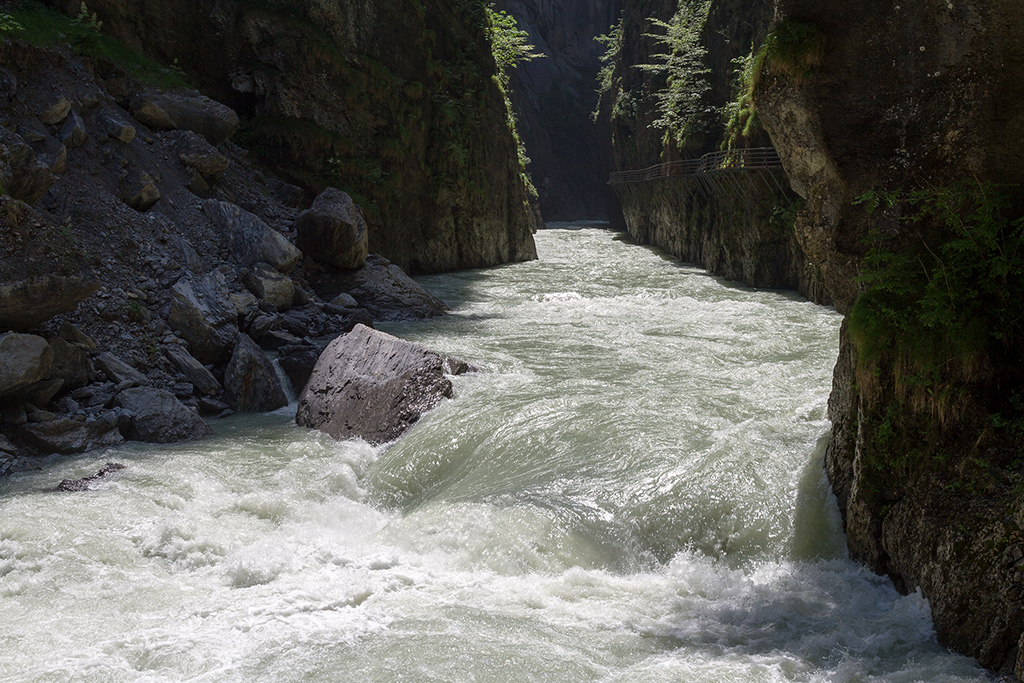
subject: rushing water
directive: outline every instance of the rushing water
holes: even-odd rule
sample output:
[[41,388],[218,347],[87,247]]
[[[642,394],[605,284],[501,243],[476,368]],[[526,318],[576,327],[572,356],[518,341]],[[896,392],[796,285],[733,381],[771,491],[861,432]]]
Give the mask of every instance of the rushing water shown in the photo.
[[[471,360],[490,371],[456,378],[456,398],[430,414],[388,451],[295,428],[289,414],[229,418],[216,423],[217,436],[199,443],[161,447],[136,445],[52,462],[41,472],[18,475],[0,483],[0,681],[552,681],[982,681],[985,673],[936,644],[925,599],[897,594],[890,584],[847,560],[837,509],[821,470],[827,399],[840,322],[836,314],[786,294],[742,289],[600,231],[558,229],[538,234],[539,262],[424,279],[455,311],[444,319],[392,327],[390,331]],[[52,492],[59,480],[91,475],[107,460],[129,465],[84,494]]]

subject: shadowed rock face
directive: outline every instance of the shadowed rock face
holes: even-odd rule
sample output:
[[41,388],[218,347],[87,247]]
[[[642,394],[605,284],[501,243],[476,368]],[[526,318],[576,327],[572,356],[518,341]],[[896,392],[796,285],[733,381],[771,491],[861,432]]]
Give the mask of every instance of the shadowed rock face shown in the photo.
[[320,356],[300,399],[296,417],[297,424],[322,431],[337,439],[361,438],[372,444],[388,443],[398,438],[426,412],[452,396],[452,385],[447,375],[464,373],[472,369],[465,361],[437,354],[419,345],[358,325],[353,331],[332,341]]

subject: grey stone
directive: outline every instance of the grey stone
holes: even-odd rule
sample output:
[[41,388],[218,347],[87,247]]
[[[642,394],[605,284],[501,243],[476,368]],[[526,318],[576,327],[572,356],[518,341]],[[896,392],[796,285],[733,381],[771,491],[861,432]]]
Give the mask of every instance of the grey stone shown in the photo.
[[171,288],[172,300],[168,323],[189,344],[191,353],[201,363],[219,363],[225,360],[233,347],[238,332],[237,323],[237,314],[230,300],[230,295],[223,274],[218,270],[201,277],[186,275]]
[[278,363],[289,380],[296,395],[299,395],[306,386],[321,352],[316,347],[307,345],[289,345],[278,348],[279,355]]
[[94,419],[83,422],[70,418],[59,418],[42,422],[25,424],[18,431],[18,437],[37,449],[49,453],[69,454],[116,446],[124,442],[116,421],[109,413]]
[[54,185],[55,179],[47,164],[37,158],[31,147],[19,135],[0,126],[0,181],[9,196],[33,205]]
[[47,406],[57,394],[61,391],[64,386],[64,380],[58,378],[41,380],[19,393],[23,398],[33,405],[40,406]]
[[107,463],[94,475],[76,480],[63,480],[55,488],[56,491],[77,492],[91,490],[93,482],[97,480],[105,477],[117,471],[125,469],[125,465],[117,463]]
[[222,178],[230,163],[226,157],[215,150],[204,152],[196,152],[179,155],[179,159],[183,165],[197,172],[207,182],[215,183]]
[[239,292],[233,292],[230,296],[231,302],[240,318],[258,312],[259,300],[249,290],[243,290]]
[[250,292],[258,298],[271,304],[279,311],[286,311],[291,308],[295,293],[295,286],[290,278],[282,274],[266,263],[258,263],[243,277],[243,282]]
[[264,412],[278,409],[288,404],[287,396],[271,360],[267,358],[260,347],[245,334],[240,334],[230,362],[225,370],[225,387],[230,401],[234,407],[243,412]]
[[2,434],[0,434],[0,453],[15,454],[18,452],[16,447]]
[[127,411],[130,415],[125,435],[129,439],[151,443],[171,443],[201,438],[212,434],[212,430],[200,416],[183,405],[171,392],[151,387],[140,387],[126,390],[118,394],[115,400],[117,406]]
[[64,320],[58,329],[58,335],[63,339],[87,351],[97,350],[98,346],[95,341],[70,322]]
[[340,293],[330,301],[330,304],[339,308],[352,309],[358,308],[359,304],[356,299],[349,294],[345,293]]
[[317,196],[310,208],[300,214],[295,223],[297,234],[297,246],[318,261],[336,268],[354,270],[364,266],[368,253],[368,231],[361,209],[356,205],[348,194],[329,186]]
[[202,414],[211,415],[221,414],[226,411],[230,411],[230,406],[226,403],[222,401],[208,397],[201,397],[198,401],[198,408]]
[[297,424],[323,431],[337,439],[362,438],[373,445],[394,441],[420,419],[421,415],[452,395],[452,384],[446,375],[463,373],[473,369],[464,361],[435,353],[422,346],[358,325],[351,332],[332,341],[320,356],[299,401],[296,417]]
[[105,352],[98,355],[94,361],[95,365],[106,374],[109,380],[118,386],[125,382],[130,386],[145,386],[151,384],[150,380],[143,374],[118,358],[110,352]]
[[190,384],[202,393],[208,396],[218,395],[222,389],[219,383],[211,372],[190,354],[180,347],[173,346],[166,349],[166,354]]
[[289,273],[294,269],[302,256],[302,252],[289,242],[285,237],[265,223],[262,219],[232,203],[212,199],[203,202],[203,210],[217,229],[228,241],[232,257],[239,264],[246,267],[252,267],[261,262],[266,263],[283,273]]
[[278,329],[268,330],[256,340],[261,348],[269,350],[275,350],[283,346],[301,344],[302,340],[294,335],[286,331]]
[[130,143],[135,137],[136,133],[136,129],[124,120],[116,113],[109,108],[97,114],[95,118],[97,129],[105,135],[126,144]]
[[368,258],[366,266],[347,277],[344,283],[344,289],[354,297],[370,314],[375,321],[400,321],[427,318],[443,315],[449,309],[442,301],[430,293],[409,277],[399,268],[380,256],[375,255]]
[[88,133],[83,120],[76,112],[71,111],[65,121],[58,136],[61,142],[68,148],[77,148],[84,144],[88,138]]
[[68,98],[62,95],[58,97],[56,101],[39,114],[38,119],[46,125],[53,126],[58,124],[65,120],[68,115],[71,111],[72,103]]
[[86,350],[66,340],[60,336],[56,336],[50,342],[52,354],[52,377],[63,380],[63,390],[73,390],[88,384],[93,368]]
[[13,396],[23,392],[40,381],[49,378],[52,368],[52,350],[44,338],[33,335],[14,333],[0,334],[0,397]]
[[189,130],[204,136],[211,145],[218,145],[231,137],[237,129],[239,121],[237,114],[229,107],[204,96],[194,96],[166,93],[154,93],[134,97],[130,104],[130,112],[135,119],[151,128]]
[[140,212],[148,211],[163,197],[153,177],[147,173],[137,170],[128,174],[121,183],[120,192],[121,199],[130,207]]

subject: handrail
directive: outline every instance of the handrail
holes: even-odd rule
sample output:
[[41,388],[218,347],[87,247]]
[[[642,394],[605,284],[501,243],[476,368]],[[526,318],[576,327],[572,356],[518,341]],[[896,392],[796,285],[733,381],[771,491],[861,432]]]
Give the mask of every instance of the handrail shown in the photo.
[[618,184],[648,181],[666,177],[695,176],[723,171],[738,170],[757,170],[782,168],[781,161],[775,148],[771,147],[727,150],[713,152],[696,159],[667,162],[643,169],[615,172],[610,174],[608,184]]

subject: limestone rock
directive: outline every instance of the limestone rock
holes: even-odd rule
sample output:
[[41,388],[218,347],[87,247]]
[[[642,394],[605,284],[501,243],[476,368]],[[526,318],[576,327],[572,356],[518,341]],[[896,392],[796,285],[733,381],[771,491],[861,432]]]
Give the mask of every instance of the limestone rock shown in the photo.
[[62,95],[52,104],[39,114],[39,120],[46,125],[51,126],[57,125],[66,119],[71,110],[72,104],[68,98]]
[[99,288],[100,283],[75,276],[48,275],[30,279],[0,284],[0,329],[24,331],[37,327],[56,315],[73,311],[79,302],[91,295]]
[[128,174],[122,182],[121,187],[121,198],[130,207],[141,212],[147,211],[160,200],[162,196],[154,178],[147,172],[135,171]]
[[212,373],[190,354],[180,347],[172,346],[165,351],[168,357],[192,385],[203,394],[210,396],[218,395],[221,391],[221,386]]
[[8,195],[34,205],[54,184],[55,180],[47,164],[36,157],[32,149],[21,136],[4,128],[0,127],[0,165],[0,178]]
[[84,144],[88,138],[88,133],[83,120],[76,112],[71,111],[68,116],[63,125],[58,136],[61,142],[69,148],[77,148]]
[[116,404],[130,413],[128,424],[124,431],[127,438],[150,443],[170,443],[198,439],[212,434],[212,430],[200,416],[183,405],[171,392],[151,387],[140,387],[125,390],[118,394],[115,400]]
[[265,223],[262,219],[232,203],[210,199],[203,203],[203,210],[220,232],[227,238],[233,258],[242,266],[251,267],[261,262],[266,263],[284,273],[289,273],[294,269],[303,253],[289,242],[285,237]]
[[472,369],[466,361],[440,355],[416,344],[358,325],[351,332],[332,341],[320,356],[299,401],[296,419],[297,424],[323,431],[337,439],[362,438],[373,445],[394,441],[420,419],[421,415],[452,395],[452,385],[446,374],[462,374]]
[[130,104],[130,110],[133,117],[150,128],[178,130],[190,130],[203,136],[213,145],[217,145],[229,139],[237,129],[239,121],[237,114],[229,107],[204,96],[194,96],[166,93],[155,93],[135,97]]
[[443,314],[449,309],[441,300],[431,294],[408,276],[398,267],[379,256],[373,255],[367,259],[366,266],[348,277],[345,281],[345,289],[367,310],[375,321],[399,321],[435,317]]
[[225,359],[233,346],[238,333],[236,312],[230,301],[230,295],[223,275],[218,270],[201,277],[188,274],[178,281],[171,289],[172,300],[168,323],[189,343],[191,354],[202,363],[218,363]]
[[250,292],[258,298],[271,304],[279,311],[287,311],[292,307],[295,291],[295,287],[291,279],[264,263],[258,263],[244,277],[243,282]]
[[341,269],[354,270],[365,266],[368,250],[368,230],[361,210],[346,193],[329,186],[316,197],[311,207],[300,214],[296,221],[297,245],[302,251],[311,255],[318,261]]
[[63,339],[87,351],[92,351],[98,348],[96,342],[74,325],[67,321],[63,321],[58,329],[58,335]]
[[239,335],[231,360],[225,370],[225,387],[231,404],[239,410],[245,412],[264,412],[278,409],[288,404],[287,396],[271,360],[266,357],[258,345],[244,333]]
[[52,350],[44,338],[33,335],[14,333],[0,334],[0,396],[9,396],[16,395],[42,380],[49,378],[52,368]]
[[82,348],[65,340],[60,335],[50,340],[50,346],[52,353],[52,377],[63,381],[63,390],[72,390],[84,386],[89,383],[89,378],[92,371],[92,364],[86,351]]
[[151,384],[150,380],[143,374],[134,368],[122,361],[113,354],[109,352],[104,352],[96,357],[95,361],[95,365],[105,373],[110,381],[117,385],[127,381],[136,386],[145,386]]
[[124,120],[116,113],[108,108],[96,115],[96,125],[98,130],[105,135],[126,144],[130,143],[135,137],[136,133],[136,129]]
[[19,437],[37,449],[46,453],[72,454],[116,446],[123,443],[124,439],[118,428],[117,416],[111,411],[107,411],[95,419],[80,421],[65,417],[47,421],[23,425],[18,432]]

